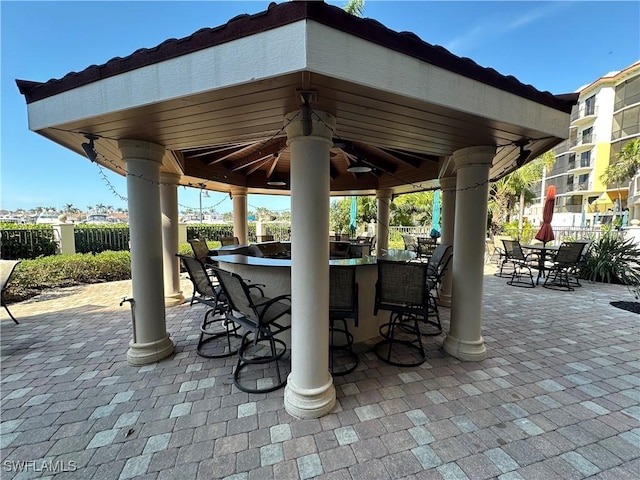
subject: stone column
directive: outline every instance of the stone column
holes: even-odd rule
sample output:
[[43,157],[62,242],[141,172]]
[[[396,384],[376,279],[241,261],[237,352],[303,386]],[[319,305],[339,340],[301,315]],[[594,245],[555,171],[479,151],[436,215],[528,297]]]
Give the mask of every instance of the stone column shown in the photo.
[[127,184],[130,230],[133,307],[133,338],[129,345],[127,359],[130,364],[143,365],[155,362],[170,355],[173,351],[174,346],[166,329],[164,303],[162,234],[159,180],[164,148],[159,145],[143,141],[124,139],[117,142],[127,169]]
[[[441,220],[442,232],[441,243],[444,244],[454,245],[454,228],[455,216],[456,194],[456,177],[440,178],[440,184],[442,191],[442,215]],[[453,271],[452,260],[450,262],[441,283],[440,289],[438,293],[439,299],[439,304],[450,308],[452,301],[452,283]]]
[[325,112],[314,112],[311,116],[311,125],[305,123],[297,111],[286,115],[286,129],[291,156],[292,253],[291,282],[292,306],[291,325],[291,369],[284,395],[285,408],[288,413],[298,418],[308,419],[321,417],[331,411],[335,403],[336,395],[333,380],[328,370],[329,317],[329,238],[330,150],[335,119]]
[[388,189],[382,189],[377,191],[376,190],[377,208],[377,232],[376,251],[378,256],[384,255],[388,251],[389,235],[389,214],[392,195],[392,191]]
[[60,223],[52,226],[54,233],[54,237],[58,243],[57,253],[62,254],[76,254],[75,245],[75,241],[74,224]]
[[180,262],[176,255],[179,250],[179,240],[178,223],[179,219],[178,204],[178,196],[177,187],[179,179],[179,175],[171,173],[161,173],[160,200],[162,215],[163,273],[165,301],[165,306],[173,306],[181,304],[185,299],[180,288]]
[[495,154],[495,147],[487,146],[465,148],[454,152],[453,157],[457,180],[456,191],[453,255],[452,264],[452,298],[450,330],[443,343],[444,350],[456,358],[467,361],[480,361],[486,357],[486,348],[481,334],[484,260],[490,166]]
[[231,186],[231,193],[233,201],[234,236],[238,238],[240,244],[248,244],[247,229],[247,190],[245,187]]

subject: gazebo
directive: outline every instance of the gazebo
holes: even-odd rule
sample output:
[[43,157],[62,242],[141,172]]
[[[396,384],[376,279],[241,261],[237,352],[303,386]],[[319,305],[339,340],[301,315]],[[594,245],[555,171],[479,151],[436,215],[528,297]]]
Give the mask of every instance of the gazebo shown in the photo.
[[16,80],[27,103],[30,129],[126,177],[130,218],[133,295],[136,307],[135,341],[130,342],[127,360],[136,366],[156,362],[173,353],[173,343],[165,328],[165,307],[184,301],[179,288],[177,186],[188,185],[229,193],[233,197],[234,233],[243,243],[247,237],[247,193],[292,195],[292,367],[285,393],[285,407],[292,415],[303,418],[319,417],[332,410],[336,392],[327,369],[329,270],[329,195],[376,195],[378,203],[378,251],[388,247],[389,205],[394,194],[442,188],[442,241],[454,245],[452,267],[443,287],[442,301],[451,305],[451,326],[442,347],[450,354],[465,361],[482,360],[487,355],[481,333],[483,260],[489,183],[560,143],[567,135],[571,108],[578,95],[552,95],[425,42],[410,32],[393,32],[374,20],[357,18],[325,3],[296,1],[270,5],[264,12],[236,17],[220,27],[200,30],[185,38],[172,40],[45,83]]

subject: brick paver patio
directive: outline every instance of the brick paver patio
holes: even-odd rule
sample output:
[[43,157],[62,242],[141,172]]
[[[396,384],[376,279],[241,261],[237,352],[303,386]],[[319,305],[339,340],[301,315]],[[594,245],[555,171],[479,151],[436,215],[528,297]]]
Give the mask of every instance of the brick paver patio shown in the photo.
[[[339,403],[331,414],[316,420],[295,420],[283,409],[283,390],[257,396],[236,391],[230,378],[235,360],[203,359],[194,352],[204,308],[187,304],[167,309],[168,328],[177,348],[169,359],[146,367],[131,367],[125,361],[130,332],[130,307],[117,305],[129,292],[130,282],[118,282],[57,290],[37,299],[10,306],[21,325],[16,325],[3,314],[1,325],[1,478],[128,479],[337,479],[576,479],[580,478],[637,479],[640,475],[640,316],[609,306],[609,301],[633,299],[624,287],[589,283],[571,293],[509,287],[501,277],[485,276],[485,303],[483,332],[490,356],[483,362],[463,363],[443,353],[433,337],[427,340],[428,361],[420,367],[403,369],[383,364],[363,344],[360,368],[346,377],[334,378]],[[442,309],[443,324],[448,329],[448,309]]]

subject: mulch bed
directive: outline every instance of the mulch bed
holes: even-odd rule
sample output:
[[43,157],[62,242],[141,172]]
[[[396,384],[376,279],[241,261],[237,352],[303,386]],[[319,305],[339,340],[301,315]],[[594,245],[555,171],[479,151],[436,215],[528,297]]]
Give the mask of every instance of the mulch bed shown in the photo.
[[617,308],[618,308],[631,312],[638,314],[640,314],[640,302],[620,301],[616,301],[614,302],[610,302],[611,305]]

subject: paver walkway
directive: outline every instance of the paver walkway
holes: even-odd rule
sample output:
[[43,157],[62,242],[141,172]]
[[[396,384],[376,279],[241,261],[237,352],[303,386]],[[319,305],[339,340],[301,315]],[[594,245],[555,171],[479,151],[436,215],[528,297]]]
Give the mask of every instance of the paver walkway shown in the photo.
[[[234,390],[230,377],[234,360],[207,360],[194,353],[203,307],[183,305],[167,309],[167,325],[177,350],[169,359],[146,367],[130,367],[125,361],[130,332],[129,305],[117,306],[129,292],[129,281],[56,290],[44,297],[10,306],[21,325],[16,325],[3,314],[1,325],[1,478],[126,479],[328,479],[572,479],[576,478],[637,479],[640,475],[640,316],[609,306],[609,301],[633,299],[624,287],[587,283],[572,293],[508,287],[502,278],[485,276],[483,332],[490,356],[483,362],[461,362],[443,353],[435,338],[428,339],[428,361],[420,367],[404,369],[385,365],[364,348],[359,369],[336,380],[338,404],[332,413],[318,420],[296,420],[283,409],[283,390],[256,396]],[[441,309],[444,326],[448,330],[448,309]]]

